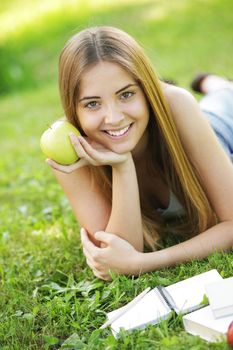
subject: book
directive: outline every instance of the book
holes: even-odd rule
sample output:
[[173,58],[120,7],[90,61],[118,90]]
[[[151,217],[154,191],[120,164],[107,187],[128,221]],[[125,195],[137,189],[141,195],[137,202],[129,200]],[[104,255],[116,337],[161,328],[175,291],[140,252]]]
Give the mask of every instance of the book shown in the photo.
[[198,336],[207,341],[214,342],[221,340],[221,339],[226,340],[226,336],[228,328],[230,324],[233,320],[233,316],[228,316],[221,318],[215,319],[210,306],[205,306],[207,307],[202,308],[184,316],[183,317],[183,322],[185,330],[190,334]]
[[204,306],[202,303],[205,292],[205,284],[215,282],[222,280],[221,275],[214,269],[195,276],[166,287],[158,286],[149,291],[135,304],[134,302],[131,308],[124,306],[107,314],[108,322],[111,326],[113,334],[116,338],[122,328],[126,330],[142,329],[149,324],[155,324],[169,317],[173,310],[177,313],[185,314]]
[[215,318],[226,317],[224,316],[232,315],[232,320],[233,318],[233,277],[230,277],[217,282],[212,283],[205,286],[206,294],[209,300],[210,307],[212,311]]

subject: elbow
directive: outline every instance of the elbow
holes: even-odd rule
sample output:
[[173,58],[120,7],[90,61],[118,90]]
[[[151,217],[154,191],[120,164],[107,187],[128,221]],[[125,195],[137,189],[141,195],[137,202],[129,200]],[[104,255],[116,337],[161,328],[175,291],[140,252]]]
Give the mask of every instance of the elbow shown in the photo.
[[134,245],[134,248],[139,252],[143,253],[144,251],[144,242],[143,238],[139,241],[141,242],[136,242],[138,243]]
[[228,248],[232,249],[233,247],[233,219],[232,219],[228,221],[227,222],[229,229],[227,230],[229,235],[229,241],[230,245],[229,243],[230,247]]
[[90,230],[84,227],[87,233],[90,240],[95,246],[100,247],[101,247],[101,241],[97,240],[94,235],[95,233],[96,232],[101,230]]
[[230,221],[231,227],[230,231],[231,237],[231,245],[230,249],[233,249],[233,220]]
[[230,250],[233,249],[233,219],[222,222],[221,224],[225,225],[225,231],[224,229],[225,234],[224,235],[225,239],[223,238],[225,240],[226,244],[226,250]]

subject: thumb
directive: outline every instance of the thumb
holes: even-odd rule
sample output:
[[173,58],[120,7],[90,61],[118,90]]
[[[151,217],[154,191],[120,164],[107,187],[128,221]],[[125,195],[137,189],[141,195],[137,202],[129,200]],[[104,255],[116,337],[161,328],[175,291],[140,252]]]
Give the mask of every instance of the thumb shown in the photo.
[[94,235],[94,237],[98,240],[102,242],[109,243],[110,239],[113,235],[113,234],[105,232],[106,231],[97,231]]

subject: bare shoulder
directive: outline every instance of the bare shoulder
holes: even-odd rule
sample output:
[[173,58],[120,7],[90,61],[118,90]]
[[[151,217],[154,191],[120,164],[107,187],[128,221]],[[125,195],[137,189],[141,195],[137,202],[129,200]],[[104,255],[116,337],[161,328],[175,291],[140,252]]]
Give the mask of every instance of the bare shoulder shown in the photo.
[[216,138],[214,137],[214,133],[207,120],[201,110],[199,104],[193,95],[188,91],[182,88],[176,86],[168,85],[163,89],[166,100],[169,106],[172,117],[177,128],[178,133],[184,148],[191,159],[191,161],[195,161],[195,163],[199,163],[202,152],[201,151],[203,147],[207,147],[206,143],[207,143],[209,139],[210,144],[214,143],[213,150],[216,146]]
[[172,85],[167,84],[163,86],[163,92],[170,109],[173,118],[181,137],[185,134],[189,134],[193,129],[191,129],[195,126],[201,125],[202,123],[206,124],[207,122],[206,118],[204,118],[203,114],[195,97],[187,90],[183,88]]
[[197,106],[198,104],[194,96],[187,90],[183,88],[174,85],[168,84],[164,84],[163,82],[162,86],[163,92],[167,101],[169,105],[172,110],[177,110],[181,103],[182,104],[188,105],[188,104]]

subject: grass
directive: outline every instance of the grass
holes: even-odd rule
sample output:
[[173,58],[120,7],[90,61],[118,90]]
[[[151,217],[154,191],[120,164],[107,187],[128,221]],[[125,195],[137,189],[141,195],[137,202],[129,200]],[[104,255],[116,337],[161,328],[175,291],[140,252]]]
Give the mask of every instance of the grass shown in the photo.
[[[216,253],[201,261],[195,261],[143,275],[138,278],[115,276],[112,282],[103,282],[93,276],[83,257],[79,236],[79,228],[67,200],[45,163],[39,148],[39,137],[48,124],[62,115],[57,86],[56,70],[59,52],[67,39],[77,30],[87,25],[108,24],[118,26],[130,32],[142,43],[158,70],[160,75],[173,78],[186,88],[191,77],[197,71],[206,70],[233,77],[231,58],[233,52],[231,14],[232,4],[230,0],[189,1],[176,0],[172,1],[154,1],[120,2],[116,6],[110,0],[103,5],[87,1],[76,5],[74,1],[67,1],[63,8],[55,7],[49,10],[34,11],[38,17],[15,23],[14,29],[5,19],[0,41],[1,84],[0,113],[0,147],[1,151],[0,168],[0,322],[0,350],[57,349],[170,349],[227,349],[226,343],[209,344],[184,332],[181,319],[174,316],[158,326],[151,326],[131,334],[123,333],[117,342],[109,331],[98,329],[105,319],[105,313],[123,305],[148,286],[168,285],[215,267],[225,277],[232,276],[233,262],[231,253]],[[9,12],[17,18],[22,8],[17,0],[12,0],[0,5],[0,19],[9,18]],[[22,0],[20,4],[27,8],[28,0]],[[36,0],[34,6],[40,5]]]

